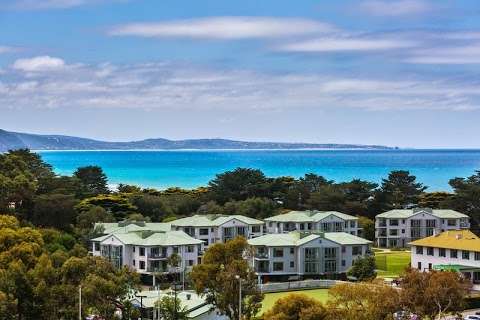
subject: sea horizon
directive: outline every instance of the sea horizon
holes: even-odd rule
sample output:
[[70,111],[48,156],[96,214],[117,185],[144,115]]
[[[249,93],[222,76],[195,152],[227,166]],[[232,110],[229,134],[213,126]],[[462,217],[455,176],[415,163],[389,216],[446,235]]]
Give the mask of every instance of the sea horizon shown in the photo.
[[113,187],[121,183],[137,185],[146,188],[154,188],[162,190],[171,187],[179,187],[189,189],[205,186],[217,174],[240,167],[246,167],[260,169],[269,177],[288,176],[298,178],[307,173],[315,173],[337,182],[342,182],[359,179],[380,183],[393,170],[407,170],[417,176],[417,180],[428,186],[428,191],[452,191],[447,181],[456,177],[467,177],[480,168],[480,149],[440,149],[270,149],[195,149],[183,150],[177,149],[163,150],[36,150],[54,169],[57,174],[71,175],[78,166],[97,165],[103,168],[109,180],[109,185]]

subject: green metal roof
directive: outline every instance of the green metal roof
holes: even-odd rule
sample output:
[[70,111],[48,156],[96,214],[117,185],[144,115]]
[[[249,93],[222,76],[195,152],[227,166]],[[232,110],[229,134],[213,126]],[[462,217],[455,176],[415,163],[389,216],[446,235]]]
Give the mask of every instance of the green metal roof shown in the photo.
[[354,245],[371,244],[371,241],[343,232],[315,233],[304,233],[293,231],[293,232],[281,234],[269,234],[248,240],[248,244],[255,246],[281,247],[284,246],[299,246],[316,239],[326,239],[342,245]]
[[249,225],[260,225],[264,223],[263,221],[256,219],[240,215],[194,215],[194,216],[178,219],[171,222],[171,226],[192,227],[217,227],[222,225],[230,220],[235,219]]
[[194,245],[204,243],[200,240],[194,239],[187,234],[182,231],[153,232],[145,231],[138,231],[140,232],[120,233],[114,233],[110,235],[92,239],[92,241],[103,241],[107,239],[111,236],[115,237],[124,244],[134,245],[149,246],[167,246],[190,245]]
[[116,222],[114,223],[95,223],[95,228],[102,225],[104,229],[103,234],[123,233],[127,233],[137,231],[149,230],[154,231],[171,231],[171,223],[154,223],[148,222],[144,223],[128,222]]
[[340,218],[344,220],[355,220],[359,219],[353,216],[342,213],[335,211],[290,211],[290,212],[283,214],[278,215],[264,219],[267,221],[282,222],[317,222],[324,219],[329,216],[333,215]]
[[409,218],[418,214],[423,213],[430,214],[436,217],[443,219],[464,218],[468,218],[468,216],[462,213],[449,209],[435,209],[431,210],[413,209],[395,209],[380,214],[376,216],[377,218],[404,219]]

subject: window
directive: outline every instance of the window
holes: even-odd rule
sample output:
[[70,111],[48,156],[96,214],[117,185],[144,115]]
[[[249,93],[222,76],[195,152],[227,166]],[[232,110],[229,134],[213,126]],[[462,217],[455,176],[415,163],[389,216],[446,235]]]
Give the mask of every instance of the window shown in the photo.
[[324,249],[324,257],[327,259],[335,259],[336,257],[336,248],[332,247],[328,248],[329,247],[325,248]]
[[447,221],[447,225],[450,226],[456,226],[456,224],[457,224],[455,219],[448,219]]
[[353,246],[352,249],[352,255],[361,255],[362,253],[362,247],[360,246]]
[[473,272],[473,283],[475,284],[479,284],[480,282],[480,272]]
[[356,221],[350,221],[350,226],[351,228],[355,228],[356,224]]
[[187,264],[188,262],[188,266],[193,266],[194,264],[194,260],[188,260]]
[[458,256],[458,251],[454,249],[450,249],[450,258],[457,258]]
[[290,254],[293,255],[294,253],[294,249],[292,246],[290,249]]
[[179,250],[179,248],[177,247],[173,247],[173,253],[174,253],[178,254]]
[[133,267],[136,267],[136,262],[134,258],[132,262]]
[[405,224],[405,219],[402,219],[402,224]]
[[273,227],[273,222],[269,222],[269,227]]
[[143,261],[139,261],[139,269],[144,270],[145,268],[145,262]]
[[314,229],[312,227],[312,223],[308,223],[307,226],[308,230]]
[[427,247],[427,255],[432,256],[434,255],[434,248],[430,247]]
[[423,247],[421,246],[416,246],[416,254],[421,255],[423,255]]
[[100,251],[100,243],[96,242],[94,244],[94,250],[96,251]]
[[389,232],[390,236],[397,236],[398,234],[398,229],[390,229]]
[[432,263],[429,263],[428,265],[428,269],[431,270],[432,270]]
[[327,273],[331,273],[336,272],[336,260],[328,260],[326,261],[325,262],[325,272]]
[[462,250],[462,259],[467,260],[471,259],[470,258],[470,252],[465,250]]
[[418,262],[417,264],[417,268],[418,270],[422,270],[422,266],[421,262]]
[[429,228],[435,228],[436,226],[436,220],[426,220],[426,227]]
[[209,239],[204,239],[203,242],[204,242],[204,246],[208,246],[209,244]]
[[343,259],[341,262],[342,267],[345,267],[346,263],[345,259],[344,261]]
[[213,227],[210,229],[212,234],[214,232],[214,228]]
[[131,250],[135,253],[136,248],[137,247],[133,246],[133,250]]
[[405,234],[405,229],[402,229],[402,234]]
[[141,256],[145,256],[145,248],[144,247],[140,247],[140,250],[139,255]]
[[346,247],[344,246],[341,247],[341,252],[344,253],[346,252]]
[[199,235],[208,235],[209,233],[209,232],[208,228],[200,228],[199,231]]
[[300,225],[300,230],[305,230],[305,226],[302,222]]
[[439,248],[439,256],[442,257],[446,257],[446,249],[444,248]]
[[389,221],[389,225],[392,226],[398,226],[399,224],[399,223],[398,219],[390,219]]
[[305,260],[316,260],[317,256],[317,248],[305,248]]
[[187,249],[187,253],[193,253],[194,251],[194,246],[190,245],[186,247]]
[[261,227],[259,226],[252,226],[252,233],[259,233],[261,231]]
[[475,252],[474,254],[474,258],[476,261],[480,260],[480,252]]
[[294,261],[290,261],[290,268],[294,268]]
[[[283,252],[284,254],[283,250],[284,252],[283,248],[274,248],[273,252],[273,256],[276,257],[283,257]],[[282,268],[283,270],[283,267]]]
[[273,271],[283,271],[283,262],[274,262],[273,265]]

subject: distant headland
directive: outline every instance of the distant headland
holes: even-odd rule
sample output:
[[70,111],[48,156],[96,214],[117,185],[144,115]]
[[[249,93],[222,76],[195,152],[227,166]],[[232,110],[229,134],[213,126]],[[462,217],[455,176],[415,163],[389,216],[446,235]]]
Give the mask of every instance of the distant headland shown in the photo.
[[258,149],[362,149],[382,150],[395,149],[391,147],[378,145],[318,143],[297,143],[275,142],[257,142],[241,141],[217,138],[207,139],[195,139],[173,140],[158,138],[124,142],[113,142],[61,135],[46,135],[23,133],[6,131],[0,129],[0,152],[23,148],[28,148],[34,150],[169,150],[198,149],[202,150],[225,149],[251,150]]

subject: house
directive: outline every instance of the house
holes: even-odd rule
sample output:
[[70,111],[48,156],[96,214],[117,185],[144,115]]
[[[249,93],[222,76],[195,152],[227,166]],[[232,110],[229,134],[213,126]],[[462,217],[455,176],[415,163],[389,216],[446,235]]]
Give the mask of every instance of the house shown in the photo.
[[264,234],[264,222],[260,220],[240,215],[194,215],[194,216],[178,219],[170,222],[172,230],[181,230],[196,239],[202,240],[206,247],[212,243],[221,242],[225,242],[238,236],[242,236],[248,239],[258,237]]
[[371,241],[359,237],[346,232],[337,232],[317,233],[293,231],[288,233],[270,234],[248,240],[253,250],[253,255],[249,258],[252,266],[262,280],[287,280],[295,278],[341,277],[352,265],[356,258],[369,254]]
[[131,301],[134,306],[140,309],[143,309],[143,315],[142,319],[160,319],[157,315],[157,310],[155,307],[155,303],[166,296],[172,297],[176,296],[180,303],[180,309],[185,309],[187,313],[187,318],[191,320],[229,320],[226,316],[220,314],[212,305],[207,303],[204,298],[192,291],[178,291],[175,295],[172,289],[161,291],[163,290],[142,291],[132,296]]
[[[153,284],[155,286],[156,276],[160,273],[171,273],[182,272],[201,262],[200,258],[203,253],[203,241],[195,239],[191,237],[182,231],[171,231],[137,230],[138,225],[134,224],[130,224],[122,228],[109,230],[111,233],[92,239],[92,255],[97,256],[103,256],[109,260],[117,267],[127,266],[144,276],[152,276]],[[169,257],[176,253],[180,258],[180,264],[176,267],[169,264]]]
[[265,219],[266,225],[267,233],[282,233],[294,231],[308,231],[331,232],[345,232],[359,236],[360,234],[360,228],[357,217],[334,211],[289,211],[291,212],[270,217]]
[[454,270],[463,274],[464,276],[472,281],[474,290],[480,290],[480,238],[468,230],[450,230],[411,242],[411,267],[424,271],[433,270]]
[[375,221],[375,229],[376,245],[379,247],[405,247],[409,242],[443,232],[449,230],[470,229],[469,216],[453,210],[422,208],[415,208],[413,209],[396,209],[385,212],[376,216]]

